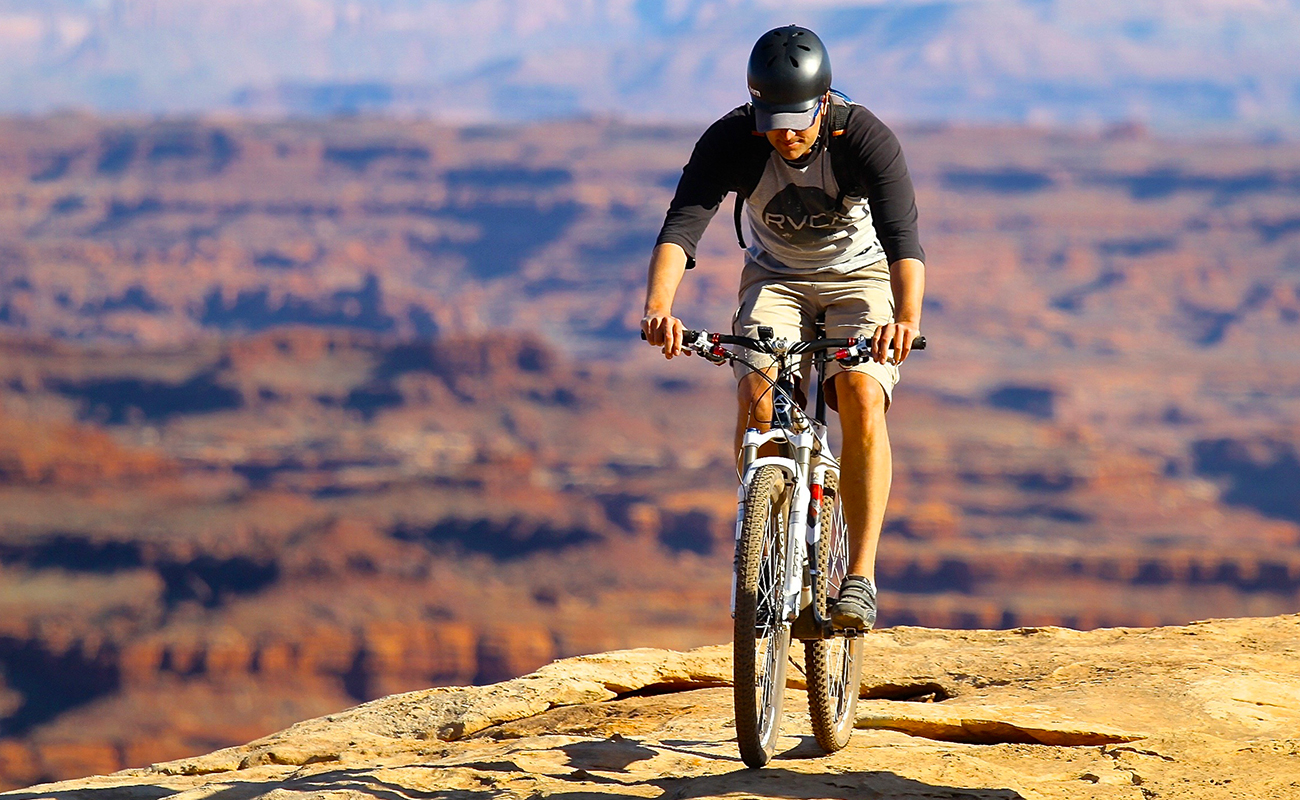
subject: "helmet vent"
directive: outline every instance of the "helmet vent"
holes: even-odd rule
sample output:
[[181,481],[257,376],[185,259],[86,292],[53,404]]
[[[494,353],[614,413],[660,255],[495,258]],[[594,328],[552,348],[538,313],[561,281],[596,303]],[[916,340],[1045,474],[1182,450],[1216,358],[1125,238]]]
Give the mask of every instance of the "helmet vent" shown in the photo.
[[811,52],[811,48],[805,45],[800,44],[796,45],[799,49],[809,52]]
[[797,60],[792,56],[789,59],[793,67],[797,69],[799,65]]

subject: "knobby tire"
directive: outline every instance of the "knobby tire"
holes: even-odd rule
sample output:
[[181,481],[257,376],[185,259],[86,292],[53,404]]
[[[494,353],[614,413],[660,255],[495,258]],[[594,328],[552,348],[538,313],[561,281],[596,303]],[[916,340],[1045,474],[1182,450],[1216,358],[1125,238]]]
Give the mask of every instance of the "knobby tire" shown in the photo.
[[[830,639],[804,642],[808,698],[812,729],[817,742],[829,754],[846,746],[853,732],[863,660],[864,645],[861,636],[850,639],[838,636]],[[847,532],[838,493],[838,472],[828,471],[825,477],[820,515],[820,540],[818,550],[818,573],[813,596],[823,598],[822,617],[830,618],[829,606],[838,594],[840,584],[847,572],[848,560]]]
[[738,743],[743,762],[752,767],[761,767],[769,761],[775,750],[781,722],[791,625],[784,615],[783,595],[785,578],[786,530],[792,488],[782,470],[770,465],[757,469],[747,490],[740,532],[736,545],[736,595],[734,629],[734,702]]

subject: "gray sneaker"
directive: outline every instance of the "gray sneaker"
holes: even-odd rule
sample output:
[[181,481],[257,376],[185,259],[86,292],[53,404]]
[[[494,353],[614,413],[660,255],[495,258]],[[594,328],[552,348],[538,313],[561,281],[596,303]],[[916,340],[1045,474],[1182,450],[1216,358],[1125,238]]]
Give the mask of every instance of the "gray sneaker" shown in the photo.
[[853,628],[862,631],[872,629],[876,620],[876,588],[866,577],[858,575],[850,575],[843,580],[838,598],[831,610],[831,619],[833,626],[837,629]]

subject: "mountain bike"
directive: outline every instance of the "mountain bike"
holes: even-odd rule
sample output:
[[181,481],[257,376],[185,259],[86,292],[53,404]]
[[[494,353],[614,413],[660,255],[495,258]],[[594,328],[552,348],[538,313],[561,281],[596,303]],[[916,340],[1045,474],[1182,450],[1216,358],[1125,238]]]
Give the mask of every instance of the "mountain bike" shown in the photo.
[[[862,338],[792,341],[774,338],[772,328],[760,327],[758,339],[691,329],[684,332],[683,346],[716,364],[740,363],[768,380],[774,405],[769,431],[746,430],[737,466],[740,477],[731,608],[734,621],[734,700],[738,745],[745,764],[760,768],[772,758],[780,731],[791,638],[804,642],[806,686],[815,741],[829,754],[846,746],[853,732],[863,655],[863,631],[833,628],[829,613],[849,564],[848,538],[839,496],[839,463],[827,439],[825,399],[820,388],[831,358],[849,367],[869,357],[870,340]],[[816,404],[810,418],[797,400],[796,377],[802,357],[811,357],[815,370]],[[726,345],[773,356],[776,378],[754,368]],[[924,349],[925,338],[917,337],[912,348]]]

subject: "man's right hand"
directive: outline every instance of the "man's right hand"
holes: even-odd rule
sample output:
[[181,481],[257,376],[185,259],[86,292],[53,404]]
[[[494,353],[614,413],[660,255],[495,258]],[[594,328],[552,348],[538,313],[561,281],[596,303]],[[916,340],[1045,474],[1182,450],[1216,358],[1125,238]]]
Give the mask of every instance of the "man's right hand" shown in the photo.
[[654,346],[661,347],[666,358],[670,359],[685,352],[688,356],[691,352],[682,350],[684,326],[680,320],[669,313],[660,313],[648,312],[642,321],[642,331],[648,343]]
[[678,286],[688,262],[687,255],[680,245],[670,242],[656,245],[652,254],[648,273],[646,298],[642,323],[642,333],[650,344],[662,348],[664,355],[670,359],[683,353],[682,344],[684,327],[680,320],[672,316],[671,309]]

